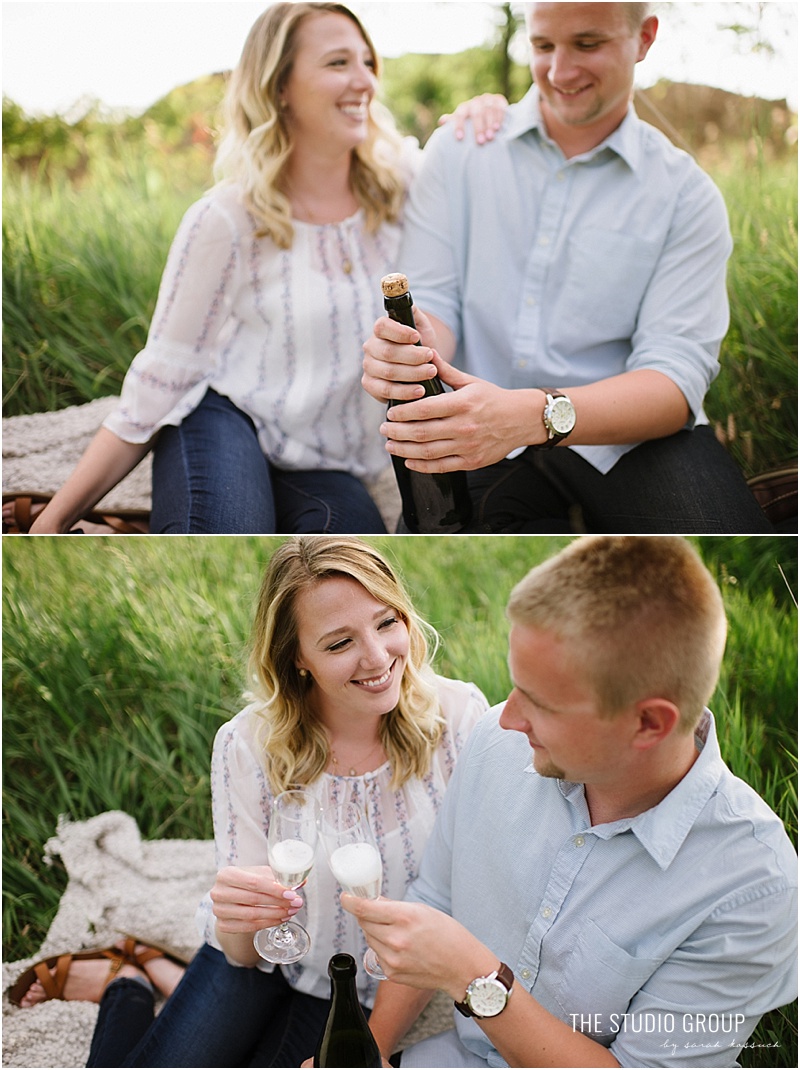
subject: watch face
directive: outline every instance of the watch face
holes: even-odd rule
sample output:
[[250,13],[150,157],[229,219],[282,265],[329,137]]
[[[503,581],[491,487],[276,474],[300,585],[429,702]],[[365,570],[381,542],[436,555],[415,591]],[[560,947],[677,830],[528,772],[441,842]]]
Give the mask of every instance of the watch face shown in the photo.
[[479,979],[470,986],[467,997],[467,1001],[474,1014],[480,1017],[491,1017],[497,1015],[505,1008],[508,998],[508,991],[501,982],[491,979]]
[[575,418],[575,411],[571,402],[566,397],[556,397],[550,407],[549,416],[549,421],[555,433],[560,434],[566,434],[574,428]]

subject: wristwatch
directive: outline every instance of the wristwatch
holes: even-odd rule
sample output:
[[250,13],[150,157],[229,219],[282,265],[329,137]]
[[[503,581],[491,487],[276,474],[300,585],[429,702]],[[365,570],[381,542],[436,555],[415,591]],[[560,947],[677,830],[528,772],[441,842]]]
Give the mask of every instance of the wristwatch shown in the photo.
[[455,1007],[464,1017],[487,1018],[494,1017],[501,1013],[507,1004],[514,981],[513,971],[505,964],[501,963],[498,969],[490,975],[476,978],[468,985],[464,1002],[455,1001]]
[[534,448],[545,449],[552,448],[569,435],[574,428],[576,421],[576,412],[573,404],[567,396],[556,391],[545,390],[546,402],[543,412],[543,421],[548,433],[548,438]]

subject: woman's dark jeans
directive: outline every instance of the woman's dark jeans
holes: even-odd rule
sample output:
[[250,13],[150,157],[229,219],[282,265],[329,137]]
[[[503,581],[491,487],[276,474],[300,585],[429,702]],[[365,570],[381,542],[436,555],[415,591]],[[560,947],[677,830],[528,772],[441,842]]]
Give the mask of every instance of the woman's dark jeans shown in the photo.
[[204,944],[190,964],[181,982],[154,1020],[154,995],[139,981],[122,977],[107,987],[102,999],[87,1067],[298,1067],[313,1054],[328,1016],[329,1002],[292,990],[278,967],[270,974],[254,968],[232,967],[218,950]]
[[292,471],[278,469],[267,460],[261,450],[253,421],[228,399],[209,389],[201,403],[180,425],[161,428],[154,450],[151,529],[152,534],[187,533],[207,534],[284,533],[379,534],[387,532],[378,509],[363,484],[349,473],[340,471]]

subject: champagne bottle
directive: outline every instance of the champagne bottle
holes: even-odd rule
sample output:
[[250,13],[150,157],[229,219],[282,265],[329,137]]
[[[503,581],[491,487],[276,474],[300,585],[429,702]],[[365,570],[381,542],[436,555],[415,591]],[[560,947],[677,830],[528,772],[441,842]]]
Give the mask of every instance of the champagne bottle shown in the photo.
[[328,973],[331,979],[331,1005],[327,1021],[317,1047],[314,1059],[314,1067],[382,1067],[382,1058],[377,1044],[369,1028],[366,1017],[359,1003],[355,981],[357,969],[355,959],[350,954],[338,953],[329,960]]
[[[421,473],[410,470],[402,457],[392,456],[395,474],[401,496],[404,522],[409,532],[431,534],[460,532],[471,520],[472,510],[465,472],[435,473]],[[390,318],[405,325],[415,328],[412,306],[413,302],[405,274],[393,273],[381,279],[385,309]],[[445,392],[441,379],[437,376],[421,383],[428,397]],[[389,400],[389,407],[405,403]]]

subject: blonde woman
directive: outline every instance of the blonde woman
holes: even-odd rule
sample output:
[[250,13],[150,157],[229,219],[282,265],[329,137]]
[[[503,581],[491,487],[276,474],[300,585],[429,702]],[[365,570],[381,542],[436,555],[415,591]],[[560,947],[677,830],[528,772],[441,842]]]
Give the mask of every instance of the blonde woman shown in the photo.
[[[384,408],[360,388],[362,346],[380,309],[380,275],[397,267],[403,205],[419,149],[400,136],[375,98],[380,63],[367,31],[348,7],[330,3],[277,3],[268,8],[252,27],[226,93],[226,129],[217,160],[218,185],[186,212],[168,257],[146,346],[134,359],[124,381],[120,400],[64,486],[33,522],[31,533],[66,532],[153,448],[152,533],[382,532],[386,529],[367,488],[389,462],[379,430]],[[476,138],[496,127],[499,98],[474,101]]]
[[[274,797],[289,787],[304,787],[321,804],[352,801],[367,811],[383,859],[383,894],[400,900],[414,877],[457,759],[471,731],[489,705],[474,684],[442,678],[430,667],[435,633],[418,616],[390,563],[368,543],[354,537],[300,536],[285,541],[269,560],[258,601],[252,639],[252,702],[219,730],[214,743],[211,776],[218,876],[198,915],[205,941],[176,989],[168,964],[139,947],[143,971],[130,964],[105,989],[109,962],[72,960],[63,997],[102,1001],[89,1066],[297,1066],[312,1053],[329,1009],[328,959],[336,952],[348,952],[360,961],[368,945],[355,919],[341,908],[338,884],[320,854],[300,895],[277,884],[268,863],[267,838]],[[253,944],[254,933],[297,914],[311,937],[310,951],[296,964],[276,967],[259,958]],[[368,1012],[378,983],[359,969],[359,998]],[[170,998],[153,1023],[153,997],[144,974]],[[38,987],[23,1004],[30,1006],[45,998]]]

